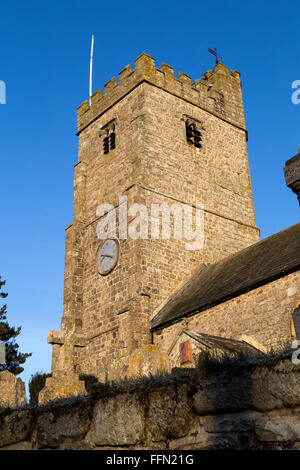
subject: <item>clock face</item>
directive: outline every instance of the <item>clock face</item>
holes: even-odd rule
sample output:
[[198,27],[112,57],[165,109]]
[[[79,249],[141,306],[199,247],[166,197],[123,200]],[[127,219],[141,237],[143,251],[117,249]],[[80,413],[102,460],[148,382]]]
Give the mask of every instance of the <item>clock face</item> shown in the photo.
[[107,239],[98,251],[97,258],[97,262],[98,270],[101,275],[107,275],[113,270],[116,265],[118,260],[119,250],[119,245],[117,240],[111,239]]

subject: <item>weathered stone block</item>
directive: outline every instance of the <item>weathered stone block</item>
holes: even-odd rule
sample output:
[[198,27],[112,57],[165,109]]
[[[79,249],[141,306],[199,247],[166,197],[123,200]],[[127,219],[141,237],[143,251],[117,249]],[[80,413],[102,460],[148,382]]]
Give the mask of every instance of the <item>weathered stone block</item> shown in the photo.
[[196,418],[194,423],[188,434],[186,436],[170,441],[169,446],[170,449],[179,450],[204,450],[227,449],[235,449],[239,447],[238,435],[230,433],[226,434],[218,434],[208,433],[202,425],[199,418]]
[[70,410],[65,411],[63,407],[52,411],[43,413],[38,417],[36,431],[36,444],[38,448],[56,448],[67,439],[69,447],[73,441],[82,440],[85,435],[88,431],[91,423],[92,413],[89,404],[84,404],[81,406],[75,407],[71,407]]
[[279,416],[272,416],[262,417],[256,420],[255,425],[255,433],[257,437],[260,441],[274,442],[275,441],[300,441],[300,416]]
[[192,401],[188,398],[186,385],[180,385],[177,387],[163,387],[149,394],[149,405],[147,423],[153,441],[160,441],[169,438],[178,438],[187,434],[193,422]]
[[10,414],[4,415],[4,412],[0,413],[0,447],[10,445],[21,441],[26,440],[29,434],[32,429],[32,425],[33,421],[31,412],[27,410],[20,411],[15,411]]
[[94,417],[91,430],[85,441],[92,442],[99,446],[103,446],[108,445],[112,446],[121,445],[133,445],[145,439],[145,431],[144,408],[138,399],[136,395],[125,394],[120,396],[109,398],[108,401],[99,401],[96,406],[94,412]]
[[251,401],[251,389],[249,381],[249,376],[245,374],[232,378],[231,382],[223,381],[221,377],[217,381],[214,376],[211,380],[205,378],[201,383],[201,387],[194,396],[194,405],[198,414],[202,415],[218,413],[234,412],[249,409]]
[[260,411],[265,411],[285,407],[293,407],[300,404],[300,368],[292,363],[291,360],[280,362],[272,371],[264,367],[260,368],[253,372],[251,384],[251,403],[253,408]]
[[246,412],[231,414],[227,414],[219,416],[208,416],[202,419],[202,421],[205,431],[211,433],[238,432],[248,432],[253,431],[255,419],[257,419],[260,415],[260,413],[251,411],[246,411]]
[[288,406],[295,406],[300,404],[300,369],[292,365],[290,361],[285,361],[282,365],[278,365],[276,371],[268,369],[264,367],[250,368],[245,368],[234,374],[231,372],[225,372],[199,381],[199,389],[194,396],[194,405],[197,411],[200,415],[242,411],[244,410],[253,409],[260,411],[265,411]]
[[24,441],[10,445],[2,447],[1,450],[32,450],[32,443],[29,441]]

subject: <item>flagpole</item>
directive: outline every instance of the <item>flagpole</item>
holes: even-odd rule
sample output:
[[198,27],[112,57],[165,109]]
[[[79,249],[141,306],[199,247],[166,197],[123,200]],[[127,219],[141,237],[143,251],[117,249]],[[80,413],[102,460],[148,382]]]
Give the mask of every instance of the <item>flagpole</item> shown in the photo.
[[93,61],[93,57],[94,39],[94,35],[92,35],[91,47],[90,64],[90,68],[89,85],[89,106],[91,105],[92,87],[92,75]]

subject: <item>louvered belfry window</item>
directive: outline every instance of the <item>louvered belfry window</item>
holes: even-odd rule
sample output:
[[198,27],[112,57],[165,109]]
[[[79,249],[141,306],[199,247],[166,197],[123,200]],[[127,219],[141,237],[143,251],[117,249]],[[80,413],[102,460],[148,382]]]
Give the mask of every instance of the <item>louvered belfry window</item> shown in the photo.
[[110,150],[116,149],[115,148],[115,136],[116,138],[115,132],[111,132],[109,136],[109,144]]
[[107,136],[103,138],[103,150],[104,154],[108,154],[109,152],[109,136]]
[[197,148],[202,148],[202,135],[199,128],[200,127],[198,123],[197,122],[190,119],[185,120],[186,132],[186,136],[187,142],[191,144]]
[[109,123],[103,127],[101,129],[99,136],[102,137],[103,145],[103,153],[106,155],[116,148],[116,139],[115,120],[114,120]]

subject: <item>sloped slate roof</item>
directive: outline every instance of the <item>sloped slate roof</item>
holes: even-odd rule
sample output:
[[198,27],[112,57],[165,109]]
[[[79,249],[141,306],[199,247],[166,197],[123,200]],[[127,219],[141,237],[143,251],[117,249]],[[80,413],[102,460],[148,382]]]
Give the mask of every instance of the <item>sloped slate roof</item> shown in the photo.
[[183,329],[183,333],[187,335],[210,349],[220,349],[226,352],[233,352],[247,354],[254,354],[261,353],[263,352],[252,345],[243,340],[239,340],[211,335],[205,334],[201,332],[196,332],[185,329]]
[[151,321],[151,329],[154,331],[174,322],[183,317],[205,310],[274,280],[300,269],[300,223],[259,242],[216,263],[201,269],[169,300]]

